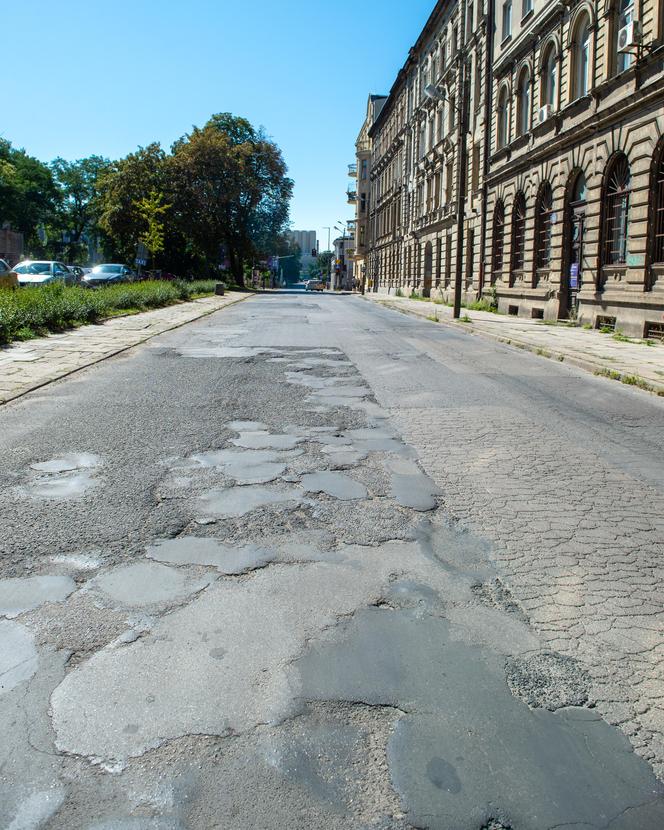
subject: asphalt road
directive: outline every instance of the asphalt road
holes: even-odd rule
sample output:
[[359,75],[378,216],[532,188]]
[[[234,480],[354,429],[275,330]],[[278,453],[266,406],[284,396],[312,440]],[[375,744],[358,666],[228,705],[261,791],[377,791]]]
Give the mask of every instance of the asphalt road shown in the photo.
[[663,679],[664,401],[572,368],[366,303],[359,297],[287,293],[258,296],[0,408],[0,828],[66,830],[259,830],[263,828],[510,830],[662,830],[664,815],[664,686]]

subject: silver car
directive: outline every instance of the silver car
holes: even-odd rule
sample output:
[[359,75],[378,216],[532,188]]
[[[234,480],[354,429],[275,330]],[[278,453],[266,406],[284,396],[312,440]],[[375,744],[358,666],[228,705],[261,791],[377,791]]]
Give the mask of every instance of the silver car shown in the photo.
[[43,261],[23,260],[13,270],[17,274],[19,286],[35,286],[61,282],[67,285],[75,285],[80,282],[80,278],[62,263],[55,261]]

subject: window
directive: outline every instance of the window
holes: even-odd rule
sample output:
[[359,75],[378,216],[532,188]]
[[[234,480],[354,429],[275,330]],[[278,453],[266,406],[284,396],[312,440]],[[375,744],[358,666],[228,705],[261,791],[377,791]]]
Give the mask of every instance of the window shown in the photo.
[[628,158],[622,153],[618,153],[609,164],[605,177],[604,197],[602,201],[604,213],[602,229],[603,236],[602,243],[602,265],[617,265],[626,263],[628,231],[629,196],[631,179]]
[[551,261],[553,196],[551,187],[549,183],[545,182],[540,189],[536,209],[536,230],[535,234],[536,254],[535,260],[536,268],[549,268]]
[[545,53],[542,63],[541,86],[541,91],[540,100],[541,106],[549,106],[555,110],[557,87],[557,57],[554,45],[550,44]]
[[527,133],[530,128],[531,109],[530,100],[530,72],[525,66],[519,77],[517,92],[517,135],[521,136]]
[[361,193],[360,196],[360,210],[361,214],[366,212],[367,204],[367,200],[366,193]]
[[524,194],[520,191],[515,199],[512,216],[512,224],[511,235],[512,249],[510,275],[510,284],[513,285],[516,278],[523,272],[525,261],[525,241],[526,219],[526,203]]
[[449,132],[453,131],[455,127],[456,104],[455,95],[453,94],[449,96],[448,112],[449,128]]
[[458,32],[457,27],[455,26],[452,33],[451,50],[451,57],[455,57],[457,52],[457,48]]
[[492,284],[502,277],[504,249],[504,239],[505,217],[504,205],[501,199],[497,204],[494,211],[493,222],[492,257],[492,269],[491,280]]
[[468,229],[466,252],[466,265],[465,274],[467,286],[472,285],[474,270],[474,247],[475,249],[474,237],[475,233],[473,228]]
[[361,165],[361,180],[366,180],[368,177],[368,160],[364,159],[366,160],[362,160]]
[[533,0],[522,0],[522,18],[524,18],[532,12],[533,8]]
[[475,194],[479,190],[480,172],[480,144],[478,143],[473,146],[472,157],[472,190]]
[[479,48],[478,49],[475,58],[475,67],[474,90],[474,100],[475,112],[479,111],[481,103],[482,68],[481,52]]
[[467,39],[471,39],[470,38],[473,32],[474,26],[474,5],[473,0],[470,0],[468,4],[467,11]]
[[572,46],[572,101],[588,94],[590,83],[590,20],[587,14],[582,13],[577,21]]
[[502,40],[504,41],[511,36],[512,26],[512,0],[504,0],[502,11]]
[[425,141],[426,143],[426,129],[425,124],[420,125],[419,138],[419,158],[421,159],[425,156],[426,150]]
[[441,68],[444,69],[446,65],[447,61],[447,39],[448,38],[444,37],[441,43]]
[[446,165],[446,202],[449,203],[451,202],[453,198],[454,185],[453,162],[449,160]]
[[664,140],[660,140],[659,144],[654,156],[652,170],[650,191],[651,195],[651,203],[649,223],[649,264],[664,264]]
[[438,125],[437,130],[438,141],[442,140],[444,136],[444,111],[442,105],[437,112]]
[[503,86],[499,96],[497,112],[497,148],[499,149],[506,146],[508,142],[508,96],[507,87]]
[[630,67],[634,59],[634,55],[627,53],[618,53],[618,34],[621,28],[622,28],[634,20],[634,5],[633,0],[618,0],[616,11],[614,12],[613,29],[613,37],[614,49],[616,57],[616,69],[617,73],[623,72]]

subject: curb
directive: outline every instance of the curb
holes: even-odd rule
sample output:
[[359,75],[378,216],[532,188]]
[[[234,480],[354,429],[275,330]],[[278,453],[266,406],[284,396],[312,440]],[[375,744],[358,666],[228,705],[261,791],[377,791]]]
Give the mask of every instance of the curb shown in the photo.
[[[621,372],[596,362],[553,349],[546,349],[518,339],[513,337],[505,337],[488,332],[472,328],[472,323],[461,324],[448,320],[439,319],[437,325],[442,325],[462,333],[473,336],[477,336],[522,350],[543,358],[570,365],[590,373],[597,377],[603,377],[609,380],[619,381],[625,385],[644,391],[659,397],[664,397],[664,385],[644,378],[636,374]],[[401,308],[381,300],[373,300],[363,297],[368,302],[379,305],[384,308],[391,310],[429,322],[435,322],[407,308]]]
[[[194,318],[173,324],[161,330],[142,337],[137,341],[129,345],[119,347],[112,352],[92,360],[56,376],[38,382],[15,393],[11,393],[6,397],[0,395],[0,407],[17,400],[34,391],[38,390],[58,381],[72,376],[79,372],[130,350],[166,332],[172,331],[223,310],[229,307],[252,298],[255,294],[250,294],[231,301],[218,308],[207,309]],[[132,315],[119,315],[103,322],[116,319],[121,319],[129,316],[140,317],[140,313]],[[150,313],[159,309],[153,309],[144,313]],[[192,305],[199,300],[192,300]]]

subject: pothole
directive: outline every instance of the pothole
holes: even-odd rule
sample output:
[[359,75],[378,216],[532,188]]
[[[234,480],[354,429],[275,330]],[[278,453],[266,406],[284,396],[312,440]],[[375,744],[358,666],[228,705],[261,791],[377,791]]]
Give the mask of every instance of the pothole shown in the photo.
[[530,656],[510,658],[505,667],[507,682],[513,694],[521,699],[532,708],[542,708],[551,711],[567,707],[581,707],[590,705],[589,700],[590,677],[574,658],[551,652],[544,652]]

